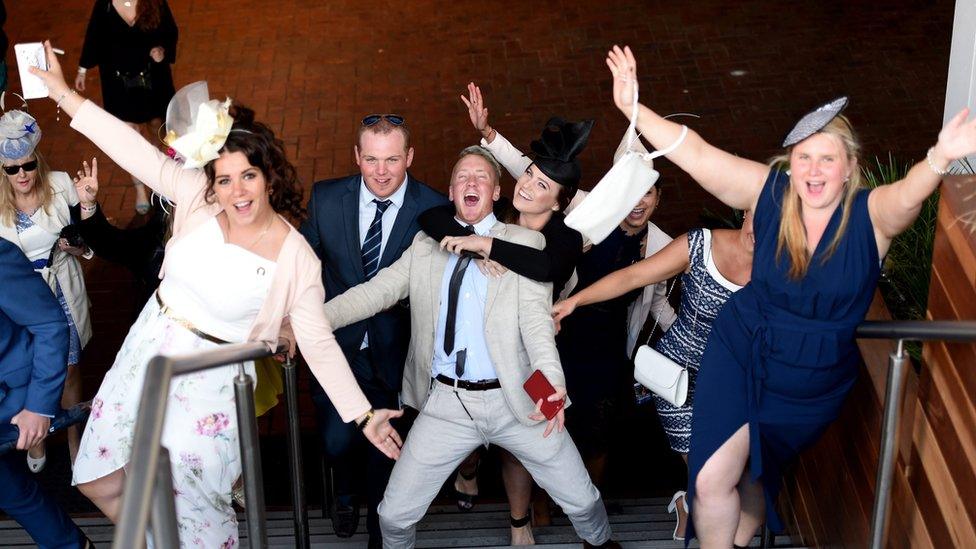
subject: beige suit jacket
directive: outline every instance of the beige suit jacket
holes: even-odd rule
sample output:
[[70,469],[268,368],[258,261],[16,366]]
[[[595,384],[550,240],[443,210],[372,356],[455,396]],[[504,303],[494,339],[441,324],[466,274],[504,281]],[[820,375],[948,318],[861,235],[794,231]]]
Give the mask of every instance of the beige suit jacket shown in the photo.
[[[425,403],[430,385],[436,326],[440,307],[441,286],[449,255],[440,249],[437,242],[421,231],[399,260],[380,272],[371,280],[353,288],[326,303],[326,314],[335,329],[362,320],[388,308],[409,296],[411,316],[411,337],[404,371],[402,397],[404,403],[419,410]],[[503,276],[489,278],[484,327],[486,343],[508,405],[520,422],[527,425],[537,423],[527,417],[534,411],[534,404],[521,386],[535,369],[541,370],[553,385],[566,387],[554,339],[554,327],[551,317],[551,284],[537,282],[508,270]],[[491,229],[491,236],[541,249],[546,242],[542,234],[517,226],[498,223]]]

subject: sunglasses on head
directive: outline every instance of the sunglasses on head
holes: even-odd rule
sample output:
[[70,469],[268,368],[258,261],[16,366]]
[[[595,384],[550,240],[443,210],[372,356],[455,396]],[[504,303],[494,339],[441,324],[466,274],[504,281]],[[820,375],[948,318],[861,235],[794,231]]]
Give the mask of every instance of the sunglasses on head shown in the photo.
[[31,172],[37,169],[37,161],[36,159],[19,165],[7,166],[3,166],[4,172],[8,175],[15,175],[19,173],[22,168],[26,172]]
[[372,126],[385,119],[386,120],[395,126],[401,126],[404,122],[404,117],[396,114],[372,114],[363,118],[362,123],[363,126],[368,127]]

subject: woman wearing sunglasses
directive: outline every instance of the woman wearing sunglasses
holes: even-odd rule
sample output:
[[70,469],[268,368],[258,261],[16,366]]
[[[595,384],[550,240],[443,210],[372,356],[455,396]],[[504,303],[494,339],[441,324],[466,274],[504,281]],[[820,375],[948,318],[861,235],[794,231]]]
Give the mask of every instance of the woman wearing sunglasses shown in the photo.
[[[78,368],[81,352],[91,336],[88,297],[78,257],[90,257],[84,245],[73,238],[73,244],[60,236],[64,228],[72,223],[69,208],[80,202],[70,178],[65,172],[52,172],[37,149],[41,136],[41,130],[33,116],[18,110],[10,110],[0,118],[0,154],[4,175],[0,191],[0,236],[20,247],[49,285],[64,309],[70,329],[68,369],[61,405],[66,408],[78,403],[81,396],[81,379]],[[28,452],[27,460],[30,470],[36,473],[44,467],[46,460],[45,450],[42,442]],[[73,462],[78,449],[79,433],[76,427],[68,431],[69,452]]]
[[[118,520],[134,427],[146,369],[153,355],[195,353],[231,342],[257,341],[276,346],[284,323],[289,321],[313,374],[346,421],[355,421],[364,435],[387,456],[397,458],[401,440],[388,421],[403,412],[372,409],[356,383],[325,317],[320,263],[304,239],[285,217],[299,218],[304,214],[296,171],[285,155],[283,144],[267,126],[253,120],[253,111],[227,102],[185,100],[196,117],[169,144],[182,158],[182,163],[163,154],[128,125],[71,91],[49,43],[45,43],[49,71],[32,70],[48,87],[50,97],[73,119],[71,126],[89,138],[113,160],[163,196],[178,204],[162,268],[163,276],[157,293],[149,299],[97,393],[75,465],[73,481],[111,520]],[[232,484],[242,472],[232,380],[241,366],[254,375],[253,363],[215,368],[172,380],[161,441],[172,455],[174,494],[183,547],[236,547],[239,529],[231,503]]]

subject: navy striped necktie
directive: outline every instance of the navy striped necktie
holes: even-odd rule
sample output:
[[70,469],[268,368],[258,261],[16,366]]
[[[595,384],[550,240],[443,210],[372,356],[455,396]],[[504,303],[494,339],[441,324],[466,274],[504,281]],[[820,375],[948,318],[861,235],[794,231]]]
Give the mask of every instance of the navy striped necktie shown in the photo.
[[376,212],[373,220],[368,229],[361,248],[361,255],[364,272],[367,280],[373,277],[379,269],[382,238],[382,217],[387,208],[392,204],[391,200],[383,200],[375,199],[371,201],[376,204]]

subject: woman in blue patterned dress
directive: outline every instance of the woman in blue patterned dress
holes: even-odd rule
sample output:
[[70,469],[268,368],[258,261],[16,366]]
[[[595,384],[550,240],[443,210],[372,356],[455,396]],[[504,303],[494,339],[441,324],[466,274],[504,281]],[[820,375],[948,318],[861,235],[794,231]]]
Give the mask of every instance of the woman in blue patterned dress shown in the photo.
[[[774,507],[783,468],[818,437],[837,416],[857,376],[860,359],[854,335],[872,300],[880,271],[880,263],[893,239],[917,218],[923,202],[936,190],[951,161],[976,152],[976,120],[968,121],[969,109],[962,110],[944,126],[935,145],[901,180],[869,190],[860,187],[859,145],[849,121],[840,113],[848,101],[841,97],[804,116],[783,142],[784,152],[767,165],[729,154],[705,142],[696,132],[689,131],[683,144],[666,156],[729,207],[750,208],[754,213],[755,250],[751,282],[733,296],[716,318],[702,361],[697,386],[698,403],[693,414],[688,494],[693,520],[689,527],[689,540],[697,531],[702,549],[745,547],[765,519],[773,531],[783,529]],[[606,60],[614,78],[614,102],[623,114],[630,114],[635,101],[636,64],[631,50],[614,47]],[[654,147],[671,144],[683,129],[640,105],[637,126]]]
[[[753,238],[751,212],[746,212],[741,230],[721,230],[695,229],[675,239],[661,251],[630,266],[607,275],[578,293],[554,305],[553,314],[557,325],[578,307],[610,300],[636,289],[661,282],[681,273],[682,295],[677,319],[656,345],[656,350],[687,369],[689,380],[687,401],[684,406],[676,407],[655,394],[654,398],[659,417],[672,449],[687,462],[696,381],[700,361],[714,319],[730,296],[749,281],[752,262]],[[684,491],[677,491],[667,509],[678,514],[673,539],[684,540],[687,511]]]
[[[69,407],[79,402],[81,395],[81,377],[77,367],[82,349],[91,337],[88,298],[78,257],[86,253],[85,248],[71,246],[59,236],[62,228],[71,223],[70,207],[79,203],[72,180],[65,172],[51,172],[36,148],[41,136],[41,131],[35,119],[25,112],[11,109],[0,118],[0,159],[4,172],[0,189],[0,236],[18,246],[49,285],[65,311],[70,331],[68,363],[62,406]],[[31,471],[38,472],[43,468],[46,459],[43,442],[30,450],[27,460]],[[77,451],[79,438],[78,428],[71,428],[68,433],[69,449],[72,461]]]

